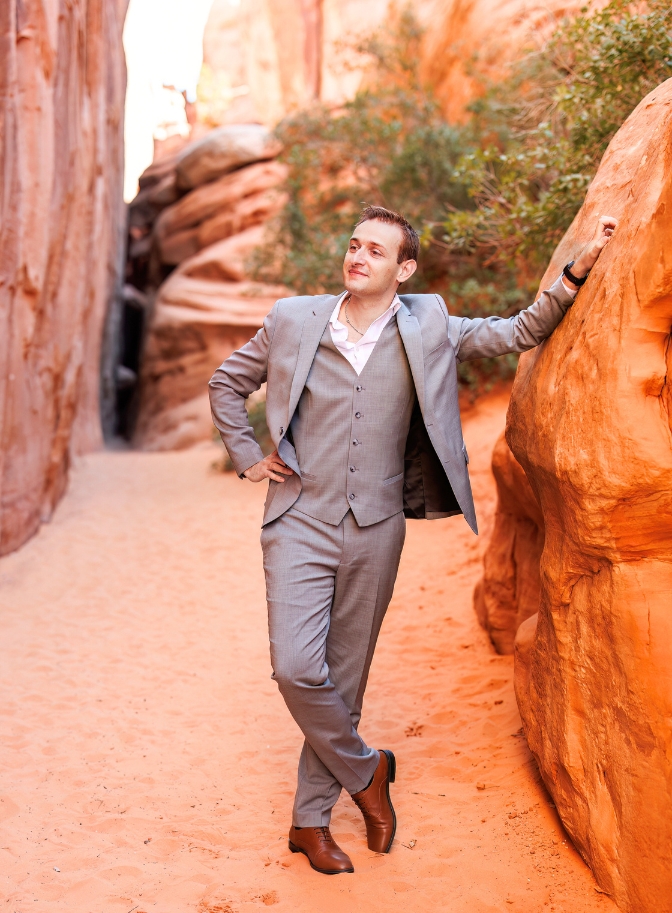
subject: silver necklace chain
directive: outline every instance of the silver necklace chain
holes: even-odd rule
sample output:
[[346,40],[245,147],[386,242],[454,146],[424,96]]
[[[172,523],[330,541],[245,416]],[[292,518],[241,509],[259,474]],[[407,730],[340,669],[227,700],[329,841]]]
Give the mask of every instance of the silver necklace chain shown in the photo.
[[345,303],[344,308],[344,312],[345,318],[350,327],[354,329],[362,338],[365,334],[356,327],[352,323],[349,318],[348,313],[348,306],[349,296]]

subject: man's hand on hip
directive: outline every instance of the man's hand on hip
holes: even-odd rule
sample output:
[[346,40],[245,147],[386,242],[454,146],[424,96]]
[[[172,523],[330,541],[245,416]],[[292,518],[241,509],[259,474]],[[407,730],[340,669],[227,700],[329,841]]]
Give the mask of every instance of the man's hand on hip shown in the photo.
[[[572,273],[578,278],[584,278],[594,265],[603,249],[607,246],[618,224],[618,220],[610,216],[601,216],[593,237],[576,260],[571,269]],[[573,288],[579,288],[572,283],[568,282]]]
[[277,482],[285,482],[284,476],[288,476],[293,474],[293,470],[285,464],[283,460],[279,457],[277,449],[262,460],[253,465],[243,473],[244,477],[253,482],[259,482],[266,478],[271,479]]

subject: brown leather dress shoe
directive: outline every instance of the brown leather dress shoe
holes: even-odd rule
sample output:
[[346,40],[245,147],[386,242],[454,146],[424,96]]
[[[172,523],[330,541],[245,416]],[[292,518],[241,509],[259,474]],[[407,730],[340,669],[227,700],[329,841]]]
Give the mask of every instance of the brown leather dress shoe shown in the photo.
[[351,796],[361,811],[365,820],[367,835],[367,843],[370,850],[380,853],[386,853],[390,851],[396,830],[396,816],[389,796],[389,784],[395,781],[396,771],[396,761],[393,753],[388,750],[380,750],[380,759],[372,780],[367,788]]
[[292,825],[289,835],[289,849],[294,853],[302,852],[307,857],[312,868],[323,874],[331,875],[354,872],[354,868],[350,859],[347,855],[336,843],[330,833],[329,827],[309,827],[297,828]]

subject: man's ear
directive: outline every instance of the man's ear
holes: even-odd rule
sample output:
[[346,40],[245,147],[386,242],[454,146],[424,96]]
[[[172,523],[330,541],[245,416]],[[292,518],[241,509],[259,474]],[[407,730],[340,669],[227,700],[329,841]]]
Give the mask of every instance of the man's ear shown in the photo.
[[400,284],[401,283],[409,279],[415,272],[417,268],[417,261],[411,259],[405,261],[400,265],[397,280]]

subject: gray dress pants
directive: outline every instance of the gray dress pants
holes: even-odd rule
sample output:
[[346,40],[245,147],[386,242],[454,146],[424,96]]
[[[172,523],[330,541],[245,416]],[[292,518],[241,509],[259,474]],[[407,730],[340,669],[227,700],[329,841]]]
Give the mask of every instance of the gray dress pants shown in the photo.
[[350,510],[338,526],[330,525],[292,509],[262,529],[261,539],[266,580],[272,672],[291,714],[306,737],[299,762],[298,779],[292,822],[298,827],[327,826],[342,787],[352,794],[366,787],[377,767],[379,752],[367,746],[357,732],[368,674],[377,638],[392,595],[405,535],[405,519],[402,512],[371,526],[359,528]]

